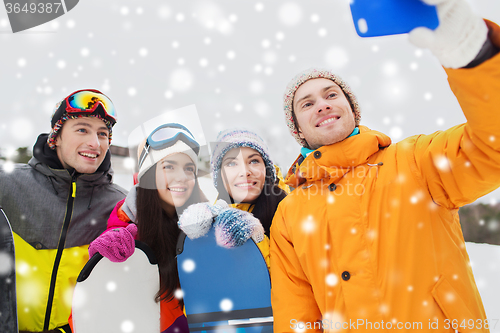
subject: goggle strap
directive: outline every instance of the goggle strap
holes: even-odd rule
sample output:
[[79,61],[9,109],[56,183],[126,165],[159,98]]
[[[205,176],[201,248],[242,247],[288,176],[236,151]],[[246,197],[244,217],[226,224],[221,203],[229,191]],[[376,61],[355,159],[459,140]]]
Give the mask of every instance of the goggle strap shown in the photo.
[[150,147],[148,142],[147,141],[141,153],[140,160],[138,164],[139,168],[143,166],[141,165],[145,162],[144,161],[149,153],[149,147]]

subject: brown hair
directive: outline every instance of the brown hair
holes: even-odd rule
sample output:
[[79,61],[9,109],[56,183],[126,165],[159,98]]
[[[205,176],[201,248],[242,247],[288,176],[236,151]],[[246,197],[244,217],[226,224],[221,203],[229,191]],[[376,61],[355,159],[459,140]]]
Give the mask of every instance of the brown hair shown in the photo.
[[[208,201],[200,188],[197,178],[192,194],[186,203],[181,207],[176,207],[174,214],[170,215],[163,210],[161,204],[162,202],[157,191],[154,186],[148,186],[156,183],[156,165],[151,168],[141,177],[140,184],[144,183],[144,187],[139,186],[137,190],[137,213],[138,239],[148,245],[153,251],[157,259],[160,276],[160,288],[156,295],[155,300],[158,302],[162,300],[171,301],[174,297],[175,290],[179,288],[179,282],[176,257],[176,247],[177,241],[180,231],[177,224],[179,217],[183,210],[191,204]],[[179,299],[179,304],[183,307],[183,301]]]

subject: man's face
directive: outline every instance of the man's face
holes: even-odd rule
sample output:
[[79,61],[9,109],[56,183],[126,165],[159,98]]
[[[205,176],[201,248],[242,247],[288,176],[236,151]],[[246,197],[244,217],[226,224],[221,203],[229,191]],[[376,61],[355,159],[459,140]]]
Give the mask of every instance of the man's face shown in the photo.
[[104,159],[109,147],[109,131],[104,122],[98,118],[92,117],[84,117],[75,119],[69,119],[64,123],[60,132],[55,141],[57,155],[64,168],[74,168],[77,172],[90,174],[95,172],[99,167]]
[[311,149],[316,149],[322,146],[329,145],[342,141],[350,135],[355,127],[355,123],[354,114],[348,101],[342,90],[336,83],[331,80],[322,78],[308,80],[297,89],[293,102],[293,109],[297,122],[297,126],[299,130],[299,136],[307,141]]

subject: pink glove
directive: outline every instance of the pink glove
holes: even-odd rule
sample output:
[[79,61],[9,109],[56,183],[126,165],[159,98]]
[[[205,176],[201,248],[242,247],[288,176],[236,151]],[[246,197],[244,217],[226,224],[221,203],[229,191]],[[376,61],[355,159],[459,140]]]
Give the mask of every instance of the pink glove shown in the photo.
[[91,243],[89,247],[89,256],[92,257],[97,251],[99,253],[113,262],[122,262],[129,258],[135,252],[135,243],[134,239],[137,233],[137,227],[134,223],[130,223],[127,227],[116,228],[102,234]]

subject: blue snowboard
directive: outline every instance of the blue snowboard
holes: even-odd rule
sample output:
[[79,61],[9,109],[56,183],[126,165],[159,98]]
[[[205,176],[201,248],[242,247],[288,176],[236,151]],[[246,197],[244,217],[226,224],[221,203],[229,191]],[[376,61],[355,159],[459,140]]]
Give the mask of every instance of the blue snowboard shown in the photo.
[[249,240],[242,246],[230,249],[226,249],[216,244],[214,229],[213,227],[206,236],[194,240],[188,239],[182,231],[177,246],[177,261],[180,283],[184,296],[184,303],[190,332],[215,332],[219,333],[228,332],[248,333],[273,332],[273,322],[270,295],[271,288],[269,274],[264,258],[253,240]]
[[15,262],[14,242],[10,224],[1,206],[0,209],[0,332],[18,332],[17,306],[16,295]]

